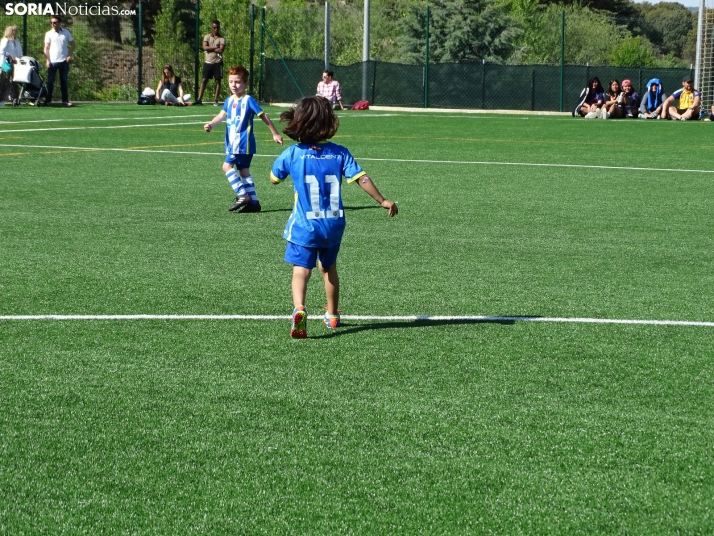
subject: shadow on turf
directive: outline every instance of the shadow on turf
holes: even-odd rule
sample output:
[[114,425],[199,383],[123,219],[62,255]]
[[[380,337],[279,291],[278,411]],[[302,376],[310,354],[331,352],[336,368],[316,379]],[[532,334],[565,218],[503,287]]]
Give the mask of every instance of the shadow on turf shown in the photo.
[[[511,319],[485,318],[483,319],[468,319],[438,320],[418,319],[411,321],[398,321],[390,322],[386,321],[360,324],[359,325],[345,322],[343,321],[341,327],[337,329],[321,335],[314,335],[310,334],[309,338],[314,339],[327,338],[356,333],[362,331],[384,329],[397,329],[421,327],[451,325],[486,324],[492,324],[513,325],[519,320]],[[538,316],[522,316],[519,318],[538,318]]]

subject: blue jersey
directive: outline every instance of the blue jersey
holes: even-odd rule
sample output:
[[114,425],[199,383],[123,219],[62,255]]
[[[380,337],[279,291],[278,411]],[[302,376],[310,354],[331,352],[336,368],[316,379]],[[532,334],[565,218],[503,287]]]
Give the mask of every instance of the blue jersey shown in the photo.
[[274,180],[283,181],[290,175],[294,186],[294,206],[283,235],[287,241],[306,247],[319,248],[333,247],[340,244],[345,228],[345,219],[341,191],[344,176],[350,183],[366,174],[346,148],[330,142],[324,142],[310,145],[300,143],[286,148],[273,164],[271,175]]
[[226,125],[225,150],[227,155],[238,154],[254,154],[256,151],[256,145],[253,130],[253,116],[260,116],[264,113],[255,99],[249,95],[245,95],[239,98],[233,95],[224,101],[223,112],[226,112]]

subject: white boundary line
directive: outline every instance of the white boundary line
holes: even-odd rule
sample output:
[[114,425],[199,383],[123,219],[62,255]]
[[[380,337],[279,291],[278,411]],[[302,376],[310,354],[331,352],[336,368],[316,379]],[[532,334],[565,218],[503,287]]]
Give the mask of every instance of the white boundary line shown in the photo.
[[[362,157],[356,157],[361,161],[438,164],[455,165],[483,165],[570,168],[619,170],[628,171],[691,173],[713,174],[714,170],[634,167],[591,165],[542,163],[506,162],[482,161],[459,161],[412,159],[393,159]],[[99,148],[83,147],[53,146],[13,144],[0,144],[1,147],[52,149],[58,149],[78,151],[104,151],[127,152],[171,154],[209,156],[213,157],[224,156],[223,152],[178,151],[150,149]],[[254,154],[255,157],[277,158],[278,155],[262,154]]]
[[134,117],[129,116],[127,117],[101,118],[75,118],[53,119],[32,120],[18,121],[0,121],[0,125],[13,124],[26,124],[41,123],[83,121],[122,121],[133,120],[156,119],[191,118],[203,117],[213,115],[206,112],[206,114],[194,115],[166,116]]
[[[520,316],[442,316],[420,315],[394,316],[342,315],[343,320],[371,321],[378,320],[384,321],[435,322],[442,322],[457,321],[479,323],[524,322],[607,324],[676,326],[707,327],[714,327],[714,322],[698,321],[654,320],[587,318],[542,317]],[[290,315],[160,315],[138,314],[136,315],[8,315],[0,316],[0,321],[51,320],[61,321],[82,320],[285,320],[290,319]]]
[[77,130],[100,129],[112,129],[135,128],[146,128],[172,126],[189,125],[205,124],[205,121],[192,121],[192,122],[149,124],[118,125],[106,126],[89,126],[67,127],[39,128],[22,129],[4,130],[0,130],[0,135],[8,133],[31,132],[41,132]]

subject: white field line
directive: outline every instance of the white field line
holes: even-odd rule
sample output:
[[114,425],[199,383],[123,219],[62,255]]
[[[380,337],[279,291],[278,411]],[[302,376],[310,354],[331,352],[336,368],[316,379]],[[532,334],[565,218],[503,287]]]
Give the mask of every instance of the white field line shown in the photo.
[[[431,322],[468,322],[481,323],[526,322],[564,323],[646,325],[671,326],[714,327],[714,322],[696,321],[616,319],[596,318],[574,318],[552,317],[518,316],[442,316],[420,315],[393,316],[351,315],[342,315],[342,320],[369,321],[387,321],[396,322],[401,321],[426,323]],[[139,314],[135,315],[0,315],[0,321],[53,320],[57,321],[96,320],[285,320],[290,319],[290,315],[162,315]]]
[[53,119],[32,120],[18,121],[0,121],[0,125],[11,124],[25,124],[42,123],[82,121],[125,121],[132,120],[134,121],[148,119],[159,119],[190,118],[194,118],[210,116],[215,116],[215,114],[201,114],[199,115],[160,116],[140,117],[125,117],[103,118],[75,118]]
[[109,126],[89,126],[67,127],[41,128],[20,129],[4,130],[0,130],[0,135],[8,133],[31,132],[66,131],[73,130],[104,129],[142,128],[147,128],[171,126],[205,124],[205,121],[192,121],[192,122],[148,124],[117,125]]
[[[598,169],[653,172],[698,173],[713,174],[714,170],[686,169],[639,167],[570,164],[538,163],[512,162],[478,161],[460,161],[413,159],[396,159],[361,157],[356,160],[363,161],[437,164],[454,165],[483,165],[506,166],[545,167],[565,168]],[[145,149],[103,148],[35,145],[19,144],[4,144],[0,143],[1,147],[52,149],[59,149],[77,151],[104,151],[175,154],[183,155],[220,156],[225,154],[222,152],[179,151],[169,150]],[[278,155],[260,154],[254,154],[253,157],[261,157],[276,158]]]

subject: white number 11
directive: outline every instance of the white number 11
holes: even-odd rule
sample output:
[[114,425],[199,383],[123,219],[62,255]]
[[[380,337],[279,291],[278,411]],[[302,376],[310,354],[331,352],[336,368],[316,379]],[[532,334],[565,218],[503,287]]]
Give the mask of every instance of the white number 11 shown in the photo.
[[320,209],[319,201],[321,196],[320,185],[315,175],[305,175],[305,181],[309,188],[309,192],[311,208],[311,213],[307,215],[309,219],[331,218],[338,217],[342,215],[339,208],[340,196],[340,182],[337,176],[333,175],[325,175],[324,182],[329,188],[329,198],[330,204],[329,211],[326,213]]

